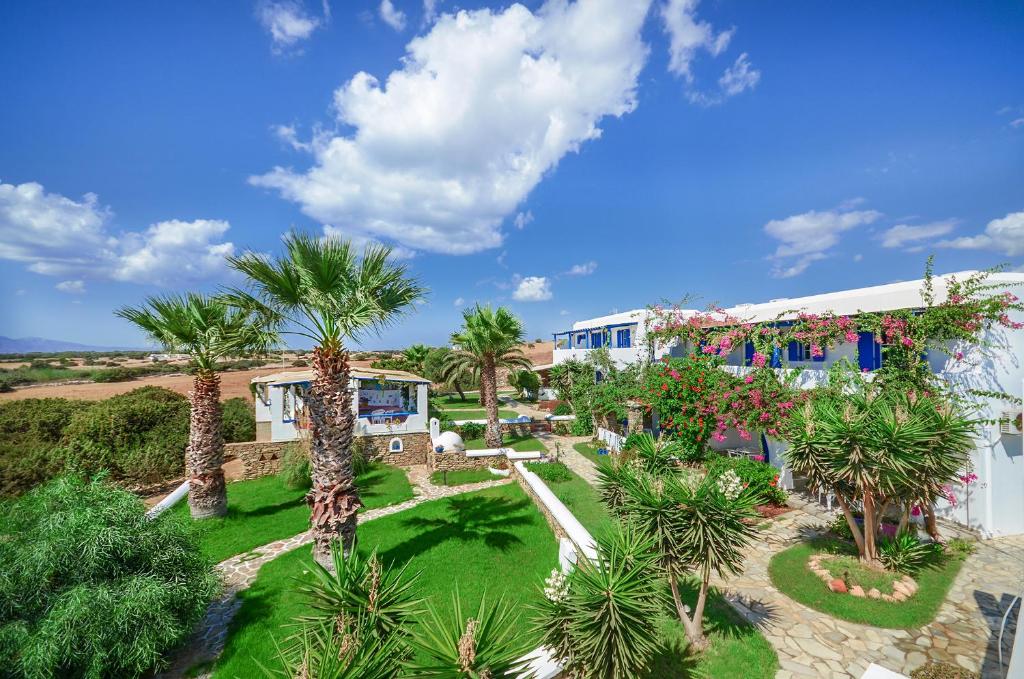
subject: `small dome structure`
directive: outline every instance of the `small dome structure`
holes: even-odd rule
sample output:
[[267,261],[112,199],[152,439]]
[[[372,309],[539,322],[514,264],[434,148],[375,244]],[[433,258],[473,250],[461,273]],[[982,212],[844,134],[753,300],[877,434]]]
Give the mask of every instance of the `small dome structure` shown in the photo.
[[433,443],[435,450],[439,447],[443,448],[442,452],[465,452],[465,445],[461,436],[457,433],[453,431],[446,431],[441,433],[434,439]]

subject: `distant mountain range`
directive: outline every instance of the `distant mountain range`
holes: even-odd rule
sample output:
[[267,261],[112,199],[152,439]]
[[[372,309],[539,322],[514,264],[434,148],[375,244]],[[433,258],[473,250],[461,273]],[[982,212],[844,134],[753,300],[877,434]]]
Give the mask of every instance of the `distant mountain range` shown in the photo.
[[144,349],[137,347],[117,347],[88,345],[60,340],[36,337],[12,338],[0,336],[0,354],[27,353],[46,353],[79,351],[83,352],[90,351],[100,352],[107,351],[139,351]]

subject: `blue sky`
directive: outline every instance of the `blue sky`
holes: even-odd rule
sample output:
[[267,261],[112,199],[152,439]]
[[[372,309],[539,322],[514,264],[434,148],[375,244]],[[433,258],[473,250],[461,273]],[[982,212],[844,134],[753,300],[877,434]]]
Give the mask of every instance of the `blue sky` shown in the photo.
[[460,307],[477,301],[509,305],[525,320],[529,337],[547,337],[578,319],[694,294],[704,303],[751,302],[919,277],[927,254],[935,252],[940,272],[1024,262],[1024,6],[1020,3],[867,3],[603,0],[510,4],[418,0],[248,3],[5,3],[0,10],[0,277],[6,293],[0,335],[49,337],[98,344],[142,344],[140,337],[111,311],[153,294],[234,283],[222,257],[248,249],[277,252],[281,235],[292,227],[391,243],[430,290],[429,302],[368,347],[442,342],[460,321]]

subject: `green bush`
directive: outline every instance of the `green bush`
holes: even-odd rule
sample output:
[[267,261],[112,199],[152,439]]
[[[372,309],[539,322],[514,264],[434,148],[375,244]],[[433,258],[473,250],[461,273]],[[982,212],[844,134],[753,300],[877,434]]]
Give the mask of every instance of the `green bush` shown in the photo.
[[60,454],[66,456],[66,464],[89,475],[107,469],[113,479],[137,482],[156,482],[179,476],[184,472],[184,452],[188,442],[189,408],[187,400],[178,393],[159,387],[147,386],[96,403],[89,408],[78,412],[69,421],[62,438]]
[[88,402],[51,398],[14,400],[0,403],[0,496],[7,497],[22,493],[57,474],[62,467],[62,460],[51,455],[52,449],[59,444],[65,428],[74,414],[94,405]]
[[310,460],[308,446],[304,441],[296,441],[285,446],[282,455],[280,468],[278,475],[285,487],[289,489],[306,489],[312,487]]
[[222,404],[222,416],[224,440],[229,443],[254,441],[256,437],[256,426],[253,406],[248,400],[239,397],[226,400]]
[[557,416],[563,416],[572,415],[572,408],[568,404],[563,402],[558,404],[554,409],[553,414]]
[[154,520],[145,519],[143,503],[136,497],[105,482],[62,477],[0,508],[0,664],[6,677],[136,677],[164,665],[167,654],[185,641],[219,587],[210,562],[203,557],[196,537],[188,523],[166,514]]
[[103,383],[130,381],[135,378],[136,374],[132,369],[125,367],[113,367],[115,368],[106,369],[95,372],[93,376],[93,381]]
[[478,423],[469,422],[461,425],[456,428],[457,432],[462,438],[464,441],[481,438],[484,436],[486,429],[486,425]]
[[913,574],[922,568],[929,560],[935,552],[934,544],[924,543],[909,533],[901,533],[895,537],[882,541],[879,546],[879,558],[886,569],[895,572]]
[[756,493],[762,502],[779,506],[785,504],[787,497],[786,492],[777,485],[779,473],[775,467],[767,463],[747,458],[730,458],[719,455],[713,455],[705,464],[709,478],[718,478],[721,474],[730,469],[736,473],[752,492]]
[[852,541],[854,537],[844,514],[840,514],[832,520],[832,521],[828,526],[828,530],[837,536],[846,540]]
[[562,462],[532,462],[526,464],[527,469],[534,473],[547,483],[559,483],[572,480],[573,476],[572,472]]

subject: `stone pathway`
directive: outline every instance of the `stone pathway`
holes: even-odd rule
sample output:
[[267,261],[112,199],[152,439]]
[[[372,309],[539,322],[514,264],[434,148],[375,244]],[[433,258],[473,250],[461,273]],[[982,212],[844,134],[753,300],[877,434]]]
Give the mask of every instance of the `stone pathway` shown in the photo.
[[[217,565],[223,585],[221,595],[211,603],[204,617],[189,643],[187,651],[176,659],[171,668],[159,675],[158,679],[175,679],[183,676],[190,667],[215,660],[223,650],[229,625],[241,604],[238,594],[254,582],[262,565],[285,553],[312,541],[311,532],[307,531],[286,539],[279,540],[225,560]],[[358,515],[359,524],[407,510],[424,502],[472,492],[510,483],[512,479],[502,479],[458,486],[436,486],[429,481],[431,470],[427,465],[417,465],[406,469],[415,497],[402,503],[369,510]],[[194,675],[200,679],[208,679],[211,673],[207,671]]]
[[[999,623],[1006,606],[1021,587],[1024,564],[1024,535],[978,542],[978,552],[967,559],[932,624],[913,630],[883,629],[841,621],[797,603],[771,586],[767,568],[771,557],[792,544],[819,532],[821,521],[798,509],[776,519],[748,556],[744,574],[724,582],[715,582],[744,616],[758,626],[779,654],[781,670],[776,677],[860,677],[871,662],[906,675],[929,661],[953,663],[973,671],[981,671],[984,677],[1000,677],[996,648]],[[1008,659],[1014,626],[1008,624],[1004,640],[1004,662]]]
[[594,462],[574,449],[574,444],[591,441],[591,437],[582,437],[564,436],[547,433],[538,433],[534,435],[544,443],[552,457],[555,453],[556,449],[559,450],[559,460],[590,484],[595,486],[597,478],[596,467]]

